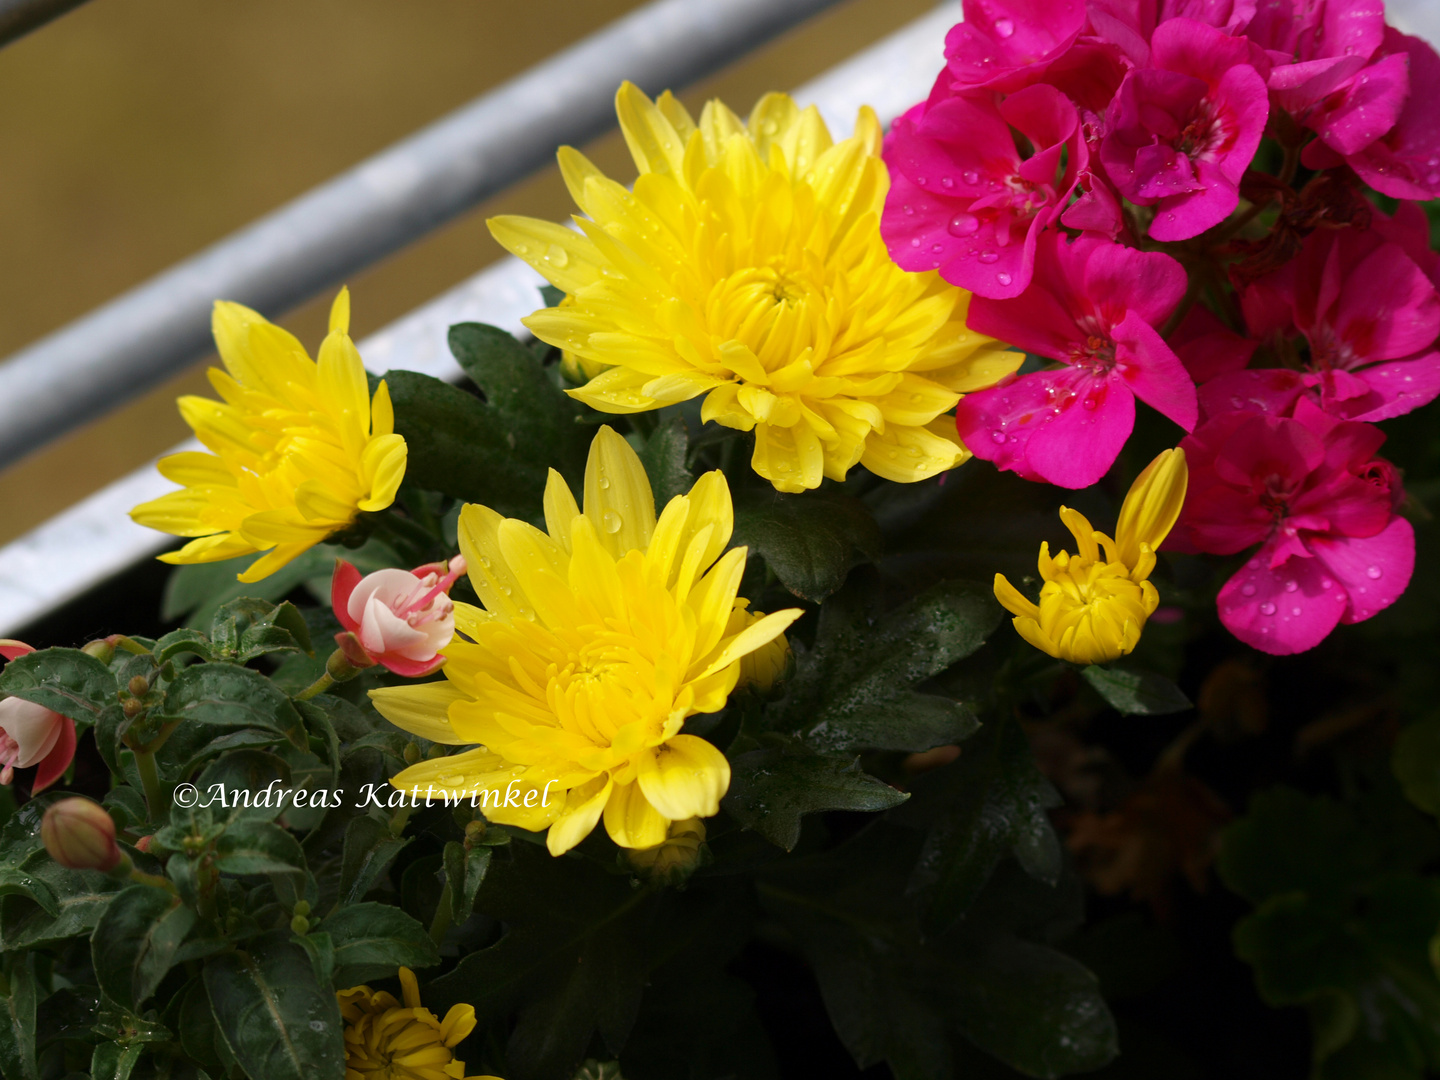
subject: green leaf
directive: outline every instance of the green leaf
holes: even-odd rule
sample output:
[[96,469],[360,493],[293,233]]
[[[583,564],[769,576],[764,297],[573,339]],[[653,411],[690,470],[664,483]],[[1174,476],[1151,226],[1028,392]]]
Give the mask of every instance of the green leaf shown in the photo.
[[491,851],[489,847],[478,847],[468,852],[463,844],[453,841],[447,843],[444,852],[444,863],[447,882],[451,888],[451,917],[454,924],[463,923],[471,914],[477,894],[490,865]]
[[450,384],[412,372],[394,371],[385,375],[395,405],[396,431],[405,437],[408,446],[407,479],[420,486],[466,500],[482,502],[503,514],[525,518],[537,517],[549,467],[555,467],[574,484],[582,477],[589,431],[575,423],[579,410],[551,379],[535,355],[503,330],[478,324],[460,324],[450,328],[449,342],[456,359],[486,397],[483,401]]
[[182,1048],[188,1056],[205,1068],[216,1071],[223,1075],[224,1069],[217,1046],[222,1040],[204,985],[203,975],[197,975],[188,982],[179,995],[181,1001],[177,1031]]
[[144,1051],[145,1043],[135,1043],[123,1046],[115,1042],[102,1042],[95,1047],[92,1054],[90,1073],[92,1080],[128,1080]]
[[[1013,893],[976,907],[976,915],[935,937],[922,932],[914,896],[908,895],[904,883],[919,852],[918,838],[882,821],[831,850],[807,859],[772,863],[761,878],[762,905],[787,928],[815,972],[835,1030],[862,1070],[886,1061],[897,1080],[950,1080],[958,1074],[953,1064],[967,1039],[1029,1077],[1054,1077],[1096,1069],[1116,1055],[1115,1027],[1093,976],[1073,959],[1018,934],[1013,909],[1035,910],[1045,905]],[[1052,893],[1049,887],[1018,874],[1006,880],[1005,887]]]
[[9,661],[0,672],[0,694],[10,695],[34,702],[81,723],[95,723],[104,711],[116,709],[118,688],[115,677],[104,663],[78,649],[54,648],[36,651]]
[[288,602],[277,605],[268,600],[244,596],[227,602],[216,611],[212,621],[210,636],[215,656],[243,664],[262,655],[277,652],[312,652],[308,629],[298,610]]
[[146,884],[133,884],[115,895],[101,917],[91,937],[91,954],[97,982],[107,996],[127,1009],[138,1010],[153,993],[174,963],[177,950],[195,924],[196,915],[173,894],[162,888]]
[[941,930],[965,913],[982,891],[999,861],[1010,852],[1029,873],[1050,885],[1058,880],[1063,863],[1060,845],[1045,811],[1061,803],[1058,794],[1037,768],[1024,732],[1013,722],[996,721],[964,745],[957,763],[918,778],[912,786],[915,798],[894,818],[897,822],[927,831],[923,852],[909,886],[928,897],[927,928]]
[[759,554],[788,591],[817,604],[841,587],[851,567],[862,557],[871,559],[878,556],[883,540],[870,510],[858,499],[836,492],[811,492],[795,496],[756,488],[737,499],[732,545],[749,547],[751,554]]
[[303,724],[290,699],[259,672],[230,663],[206,663],[186,668],[167,686],[163,702],[151,715],[162,721],[186,721],[221,729],[257,728],[278,732],[304,749]]
[[10,991],[0,1001],[3,1014],[0,1018],[0,1074],[7,1080],[40,1080],[36,1058],[37,988],[35,973],[36,953],[26,952],[7,958],[5,969]]
[[339,890],[339,901],[342,905],[358,903],[380,882],[399,853],[410,843],[412,838],[395,837],[386,824],[368,816],[356,816],[347,824],[343,843],[342,866]]
[[647,439],[640,458],[651,483],[657,509],[662,510],[673,497],[685,494],[695,481],[687,467],[688,437],[683,418],[674,414],[661,423]]
[[74,871],[60,866],[43,853],[37,853],[21,868],[48,887],[55,900],[56,913],[52,914],[43,907],[18,895],[0,896],[0,935],[6,949],[17,949],[52,943],[79,936],[87,936],[99,920],[112,897],[122,885],[109,875],[93,871]]
[[506,934],[496,944],[464,956],[454,969],[425,988],[425,1004],[440,1016],[455,1003],[473,1004],[480,1028],[517,1014],[506,1049],[507,1080],[532,1080],[573,1075],[597,1033],[613,1054],[626,1044],[656,952],[673,937],[668,923],[661,923],[661,893],[631,887],[626,876],[608,874],[594,864],[572,859],[554,859],[542,848],[513,843],[511,859],[495,860],[481,889],[478,908],[508,926]]
[[857,759],[811,753],[801,748],[769,747],[740,755],[731,762],[732,776],[729,790],[723,801],[724,809],[741,824],[756,831],[787,851],[792,850],[800,838],[801,818],[805,814],[829,810],[880,811],[899,805],[910,796],[861,771]]
[[241,749],[227,753],[210,764],[196,780],[199,797],[198,809],[208,810],[211,819],[225,822],[246,819],[257,821],[272,821],[284,812],[286,795],[292,788],[291,770],[285,761],[276,755],[256,749]]
[[242,820],[229,826],[216,842],[216,866],[222,872],[240,875],[271,873],[303,873],[306,867],[304,854],[298,841],[284,828],[264,821]]
[[1082,669],[1082,675],[1109,705],[1125,715],[1163,715],[1184,711],[1191,708],[1192,704],[1172,681],[1156,673],[1110,666],[1090,665]]
[[351,986],[374,978],[392,976],[398,967],[425,968],[439,963],[439,953],[423,925],[400,908],[380,903],[368,902],[345,906],[323,920],[322,927],[334,944],[335,981],[338,986]]
[[1276,787],[1253,795],[1247,816],[1229,825],[1221,835],[1217,868],[1224,885],[1257,905],[1279,894],[1299,892],[1321,897],[1335,897],[1377,873],[1377,848],[1348,808],[1328,798],[1310,797],[1288,787]]
[[871,614],[872,600],[863,589],[851,588],[822,606],[815,647],[799,659],[784,698],[769,708],[766,719],[779,728],[801,731],[807,744],[816,750],[835,753],[867,749],[919,751],[963,740],[975,731],[976,721],[968,706],[947,699],[915,693],[911,688],[978,650],[1000,622],[1000,610],[994,599],[965,583],[942,582],[876,620]]
[[342,1020],[333,990],[317,981],[306,951],[286,940],[283,932],[275,932],[250,941],[245,951],[212,957],[203,969],[204,985],[225,1046],[249,1076],[269,1080],[343,1080],[345,1069]]
[[1393,772],[1408,799],[1416,806],[1432,815],[1440,817],[1440,715],[1433,715],[1427,718],[1410,724],[1401,731],[1393,748],[1391,762]]
[[208,637],[197,630],[182,628],[162,636],[157,642],[154,656],[156,664],[162,664],[182,654],[193,654],[206,661],[214,659],[214,654]]

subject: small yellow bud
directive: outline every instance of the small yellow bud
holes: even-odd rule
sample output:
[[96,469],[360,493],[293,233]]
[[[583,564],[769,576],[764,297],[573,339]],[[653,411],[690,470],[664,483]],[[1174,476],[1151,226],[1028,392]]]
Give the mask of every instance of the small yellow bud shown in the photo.
[[127,688],[131,697],[143,697],[148,693],[150,688],[148,680],[144,676],[136,675],[129,680]]
[[88,799],[73,797],[61,800],[49,808],[42,819],[41,834],[45,848],[56,862],[69,869],[109,871],[118,866],[124,857],[116,842],[116,828],[108,812],[98,804]]
[[626,858],[633,870],[642,877],[662,880],[671,884],[680,884],[709,859],[709,851],[704,845],[706,831],[703,821],[698,818],[670,822],[667,839],[655,847],[643,849],[626,849]]

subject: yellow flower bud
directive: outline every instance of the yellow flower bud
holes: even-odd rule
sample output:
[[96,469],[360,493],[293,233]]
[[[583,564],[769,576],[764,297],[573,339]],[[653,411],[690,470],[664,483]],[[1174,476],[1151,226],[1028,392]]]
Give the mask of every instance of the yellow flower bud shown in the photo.
[[703,821],[698,818],[670,822],[666,840],[654,847],[643,849],[630,849],[625,853],[631,868],[643,877],[663,880],[675,884],[680,883],[707,861],[708,850],[704,846],[706,831]]
[[1155,551],[1177,520],[1184,500],[1188,476],[1183,450],[1164,451],[1137,477],[1120,511],[1116,541],[1092,528],[1090,522],[1076,511],[1062,507],[1059,515],[1077,542],[1077,555],[1062,551],[1052,558],[1046,542],[1041,545],[1038,568],[1044,581],[1037,604],[1025,597],[1001,573],[996,575],[994,587],[998,601],[1016,617],[1012,623],[1025,640],[1052,657],[1080,664],[1109,663],[1134,650],[1146,621],[1158,606],[1159,594],[1147,578],[1155,566]]

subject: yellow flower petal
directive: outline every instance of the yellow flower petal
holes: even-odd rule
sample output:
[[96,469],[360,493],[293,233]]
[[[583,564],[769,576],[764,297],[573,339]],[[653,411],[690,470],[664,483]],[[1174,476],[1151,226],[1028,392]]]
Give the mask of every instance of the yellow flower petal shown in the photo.
[[369,693],[370,699],[382,716],[396,726],[430,741],[448,744],[462,744],[469,741],[457,734],[449,719],[449,706],[465,695],[449,681],[441,680],[434,682],[372,689]]
[[661,815],[672,820],[694,817],[708,817],[718,813],[720,799],[728,789],[730,778],[729,763],[721,752],[711,744],[695,736],[679,735],[639,758],[638,785],[647,800]]

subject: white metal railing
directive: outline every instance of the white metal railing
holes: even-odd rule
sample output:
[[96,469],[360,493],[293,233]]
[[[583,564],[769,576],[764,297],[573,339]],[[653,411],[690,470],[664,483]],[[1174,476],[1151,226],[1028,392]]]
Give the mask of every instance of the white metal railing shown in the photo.
[[[0,551],[0,636],[9,636],[41,616],[148,557],[173,545],[174,539],[131,523],[127,510],[172,488],[149,464],[73,506]],[[521,332],[520,319],[544,304],[537,290],[543,279],[516,258],[506,258],[358,344],[368,369],[378,372],[400,367],[454,380],[461,375],[446,346],[447,327],[456,322],[479,321]],[[794,92],[802,102],[816,104],[834,133],[850,132],[859,106],[870,103],[885,123],[926,94],[942,62],[944,32],[960,18],[959,4],[952,0]],[[204,300],[207,331],[211,295]],[[603,94],[608,111],[614,86]],[[198,449],[192,441],[174,449]]]

